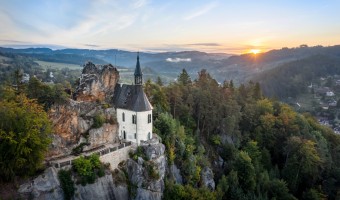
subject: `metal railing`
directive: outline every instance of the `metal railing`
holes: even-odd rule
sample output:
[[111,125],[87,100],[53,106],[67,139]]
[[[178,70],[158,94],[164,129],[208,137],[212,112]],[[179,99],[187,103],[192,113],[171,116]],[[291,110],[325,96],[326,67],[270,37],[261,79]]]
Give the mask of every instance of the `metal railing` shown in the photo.
[[[84,155],[82,156],[88,157],[93,154],[97,154],[100,156],[106,155],[107,154],[118,150],[126,147],[131,146],[132,142],[131,141],[129,142],[125,142],[123,143],[118,146],[113,147],[109,147],[102,149],[98,151],[98,149],[102,148],[104,145],[101,146],[87,151],[82,154]],[[67,166],[72,165],[73,160],[77,159],[78,158],[82,155],[76,157],[70,156],[71,159],[66,161],[58,162],[57,159],[58,157],[53,159],[49,161],[49,165],[50,164],[57,168],[61,168]],[[69,157],[67,156],[61,156],[62,159]]]

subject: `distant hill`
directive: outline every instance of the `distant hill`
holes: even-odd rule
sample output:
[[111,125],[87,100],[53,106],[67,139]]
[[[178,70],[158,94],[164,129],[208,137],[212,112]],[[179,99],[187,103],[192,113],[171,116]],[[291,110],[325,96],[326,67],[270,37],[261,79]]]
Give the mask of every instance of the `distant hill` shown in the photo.
[[340,75],[340,57],[333,54],[317,54],[298,60],[285,63],[275,68],[268,70],[253,77],[252,80],[260,83],[262,89],[265,95],[271,97],[276,97],[281,99],[289,97],[295,97],[306,92],[308,87],[314,79],[315,80],[324,77],[336,75]]
[[[284,48],[277,50],[272,50],[266,53],[237,55],[209,53],[194,51],[172,52],[155,53],[145,52],[140,52],[141,64],[143,68],[149,68],[157,73],[157,76],[166,77],[167,81],[175,79],[184,67],[193,78],[197,77],[197,72],[204,68],[221,83],[225,80],[233,80],[237,84],[245,82],[259,76],[267,71],[275,68],[290,62],[301,60],[316,55],[324,55],[330,58],[336,58],[340,57],[340,45],[325,47],[320,46],[310,47],[303,45],[297,48]],[[24,55],[43,61],[75,64],[82,65],[89,60],[97,64],[111,63],[121,67],[134,68],[136,61],[136,52],[125,51],[116,49],[102,50],[80,49],[68,49],[54,50],[47,48],[30,48],[24,49],[0,48],[0,52],[10,53]]]
[[282,64],[303,59],[311,56],[318,55],[324,55],[335,58],[340,57],[340,45],[335,46],[325,47],[320,46],[310,47],[303,46],[298,48],[283,48],[279,50],[272,50],[265,53],[255,54],[246,54],[238,56],[231,56],[230,58],[223,60],[219,67],[216,68],[217,73],[215,75],[219,81],[224,77],[228,80],[233,79],[237,83],[241,83],[253,79],[254,76],[257,76],[267,70],[275,68],[282,65]]
[[[102,50],[80,49],[70,49],[52,50],[48,48],[32,48],[22,49],[6,48],[0,47],[0,52],[21,54],[25,54],[31,57],[35,57],[40,60],[47,61],[52,61],[51,58],[55,62],[59,61],[59,62],[75,64],[84,64],[80,58],[91,60],[95,63],[100,64],[103,62],[108,63],[115,63],[120,66],[130,67],[134,67],[136,60],[136,52],[125,51],[116,49]],[[150,63],[151,66],[155,66],[152,63],[162,62],[172,62],[177,63],[186,62],[181,59],[210,60],[219,60],[227,58],[231,55],[227,54],[211,54],[202,52],[194,51],[186,51],[182,52],[176,52],[154,53],[150,53],[140,52],[141,60],[145,65]],[[74,57],[73,61],[70,57]]]

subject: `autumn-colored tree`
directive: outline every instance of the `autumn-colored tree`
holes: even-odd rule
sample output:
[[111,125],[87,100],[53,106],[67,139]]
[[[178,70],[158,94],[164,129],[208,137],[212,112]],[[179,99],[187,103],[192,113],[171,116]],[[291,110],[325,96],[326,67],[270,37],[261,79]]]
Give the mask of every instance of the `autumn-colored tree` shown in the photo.
[[49,134],[51,133],[51,126],[46,113],[42,107],[34,100],[28,99],[25,95],[20,94],[13,100],[4,99],[0,101],[0,177],[5,180],[10,180],[17,175],[32,175],[37,169],[41,168],[44,154],[47,149],[50,142]]

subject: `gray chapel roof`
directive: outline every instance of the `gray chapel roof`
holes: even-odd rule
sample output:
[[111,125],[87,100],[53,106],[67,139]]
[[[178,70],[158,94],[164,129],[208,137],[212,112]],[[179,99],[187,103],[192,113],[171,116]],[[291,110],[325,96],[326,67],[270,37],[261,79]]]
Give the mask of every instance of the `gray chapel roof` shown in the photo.
[[153,109],[146,95],[143,90],[143,87],[140,85],[133,85],[117,84],[115,89],[114,98],[113,98],[116,108],[120,108],[139,112],[144,111],[148,111]]

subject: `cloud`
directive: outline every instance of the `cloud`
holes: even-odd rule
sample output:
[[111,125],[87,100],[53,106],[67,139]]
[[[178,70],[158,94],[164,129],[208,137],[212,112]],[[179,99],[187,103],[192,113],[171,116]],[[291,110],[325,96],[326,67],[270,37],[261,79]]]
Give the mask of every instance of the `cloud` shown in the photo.
[[181,62],[191,62],[191,58],[167,58],[166,61],[168,62],[172,62],[176,63]]
[[20,44],[27,43],[29,42],[17,40],[12,40],[0,39],[0,42],[9,43],[19,43]]
[[208,4],[201,8],[193,12],[185,17],[184,16],[184,20],[190,20],[194,18],[198,17],[205,14],[217,6],[217,3],[215,2],[211,2],[213,3]]
[[91,44],[83,44],[84,46],[91,47],[101,47],[99,45]]
[[193,46],[223,46],[221,44],[217,43],[191,43],[193,44],[188,44],[186,45]]
[[142,7],[146,5],[148,2],[147,0],[137,0],[132,4],[132,8],[137,9]]

